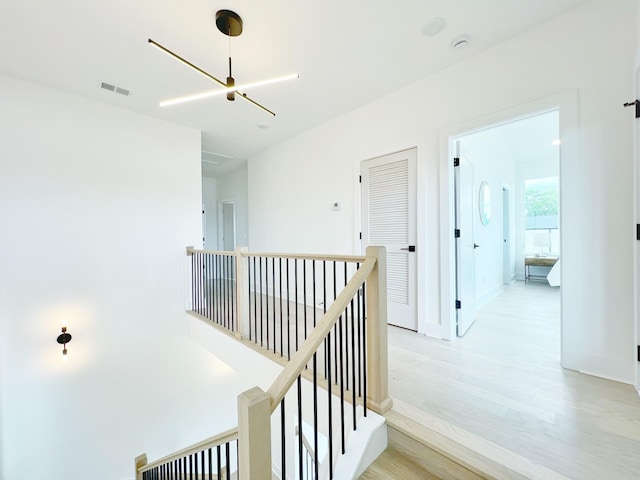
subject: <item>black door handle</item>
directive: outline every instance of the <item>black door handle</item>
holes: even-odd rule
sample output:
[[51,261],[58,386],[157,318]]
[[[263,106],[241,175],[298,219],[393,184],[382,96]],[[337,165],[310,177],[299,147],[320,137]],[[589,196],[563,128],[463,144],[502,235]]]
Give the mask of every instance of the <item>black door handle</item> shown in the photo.
[[474,250],[475,249],[479,248],[479,245],[475,243],[473,245]]
[[405,248],[401,248],[400,250],[412,252],[415,252],[415,246],[412,245]]

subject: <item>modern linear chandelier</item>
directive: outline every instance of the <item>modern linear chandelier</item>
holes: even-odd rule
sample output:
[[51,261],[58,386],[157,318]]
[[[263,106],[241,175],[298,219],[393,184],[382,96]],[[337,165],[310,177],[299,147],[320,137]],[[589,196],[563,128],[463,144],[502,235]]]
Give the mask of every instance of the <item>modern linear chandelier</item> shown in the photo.
[[[300,77],[297,73],[255,82],[237,85],[232,74],[232,60],[230,50],[228,60],[229,72],[226,82],[222,81],[180,56],[149,38],[148,43],[218,84],[222,89],[193,94],[160,102],[160,107],[166,107],[225,94],[228,101],[234,101],[237,96],[248,101],[264,111],[274,116],[274,112],[247,96],[243,91],[251,88],[293,79]],[[220,10],[215,14],[217,30],[231,38],[240,35],[243,30],[243,23],[241,17],[236,13],[230,10]]]

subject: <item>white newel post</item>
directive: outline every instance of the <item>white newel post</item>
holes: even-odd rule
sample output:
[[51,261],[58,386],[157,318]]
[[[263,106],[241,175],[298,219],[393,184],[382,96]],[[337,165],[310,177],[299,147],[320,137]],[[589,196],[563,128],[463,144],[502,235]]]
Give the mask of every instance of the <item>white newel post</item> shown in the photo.
[[366,257],[376,257],[376,264],[366,283],[367,346],[368,408],[379,414],[383,414],[392,408],[392,401],[388,394],[388,356],[387,333],[387,287],[386,248],[377,246],[369,246],[366,250]]
[[248,264],[249,260],[247,256],[248,247],[236,247],[236,277],[235,281],[236,287],[237,325],[237,330],[235,333],[238,338],[245,339],[249,337],[249,298],[248,275]]
[[254,387],[238,396],[238,440],[239,480],[272,480],[271,457],[271,412],[269,395],[258,387]]

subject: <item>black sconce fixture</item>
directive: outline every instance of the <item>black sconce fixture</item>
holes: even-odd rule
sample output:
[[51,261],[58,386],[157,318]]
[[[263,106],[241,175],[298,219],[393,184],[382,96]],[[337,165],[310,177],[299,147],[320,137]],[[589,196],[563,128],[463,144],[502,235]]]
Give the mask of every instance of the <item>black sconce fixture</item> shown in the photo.
[[62,332],[57,338],[57,343],[63,345],[63,349],[62,352],[63,356],[63,360],[66,361],[67,359],[67,351],[66,344],[70,342],[72,338],[71,334],[68,333],[66,325],[61,326],[61,332]]

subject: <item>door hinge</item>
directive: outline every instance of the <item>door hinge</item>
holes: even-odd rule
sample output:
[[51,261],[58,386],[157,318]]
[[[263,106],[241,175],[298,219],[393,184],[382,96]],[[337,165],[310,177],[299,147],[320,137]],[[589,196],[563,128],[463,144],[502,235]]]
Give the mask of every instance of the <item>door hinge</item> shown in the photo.
[[454,232],[454,237],[456,238],[460,238],[461,234],[460,229],[455,229]]
[[362,183],[362,177],[360,174],[359,179],[359,183]]
[[623,105],[624,107],[628,107],[635,106],[635,118],[640,118],[640,100],[634,100],[636,101],[628,102],[624,103]]
[[362,232],[359,232],[359,239],[362,240]]
[[457,309],[461,309],[461,302],[460,300],[456,300],[455,303],[455,308]]
[[637,361],[640,362],[640,345],[638,345],[637,357]]
[[460,164],[460,159],[457,157],[456,156],[453,160],[453,165],[454,167],[458,167]]
[[640,224],[637,224],[636,234],[637,240],[639,240],[640,242]]

